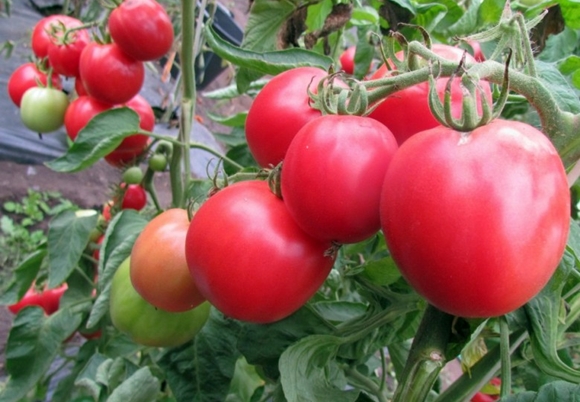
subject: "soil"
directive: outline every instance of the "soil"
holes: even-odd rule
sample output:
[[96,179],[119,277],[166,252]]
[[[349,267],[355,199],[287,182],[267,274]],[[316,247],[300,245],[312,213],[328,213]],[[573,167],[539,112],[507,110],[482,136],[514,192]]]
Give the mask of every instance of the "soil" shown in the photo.
[[[44,165],[29,165],[0,160],[0,218],[4,212],[1,207],[5,201],[12,200],[17,201],[22,199],[30,189],[42,192],[47,191],[56,191],[82,208],[99,208],[110,198],[111,190],[121,180],[121,171],[101,161],[86,170],[76,173],[69,174],[53,172]],[[206,98],[201,94],[197,99],[196,114],[197,120],[201,121],[204,126],[213,132],[227,132],[227,128],[212,122],[208,116],[208,112],[225,115],[233,114],[237,110],[247,110],[251,100],[243,97],[227,104],[218,103]],[[5,306],[0,306],[0,384],[5,376],[5,347],[7,338],[12,322],[12,315]],[[247,18],[249,1],[222,2],[232,13],[236,22],[243,27]],[[162,206],[168,206],[171,199],[169,182],[167,174],[160,174],[156,179],[156,187]],[[229,67],[219,75],[204,91],[208,91],[226,86],[232,82],[233,70]]]

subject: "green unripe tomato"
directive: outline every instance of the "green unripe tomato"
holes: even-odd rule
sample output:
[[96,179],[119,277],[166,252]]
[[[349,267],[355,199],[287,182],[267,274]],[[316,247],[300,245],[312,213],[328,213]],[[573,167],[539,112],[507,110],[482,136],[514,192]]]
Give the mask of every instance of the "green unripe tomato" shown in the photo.
[[206,302],[191,310],[179,313],[172,313],[157,308],[145,301],[132,286],[130,278],[130,260],[128,257],[120,266],[114,276],[112,282],[110,296],[110,314],[113,325],[119,330],[125,333],[135,342],[146,346],[163,347],[177,346],[191,340],[202,328],[208,318],[210,310],[210,304]]
[[140,167],[136,166],[132,166],[124,171],[122,177],[123,182],[127,183],[128,184],[140,184],[143,179],[143,173]]
[[24,125],[31,130],[40,133],[46,133],[54,131],[61,127],[64,122],[64,116],[69,103],[66,94],[60,90],[54,88],[42,87],[32,87],[25,92],[22,98],[20,108],[20,113],[21,119]]
[[151,170],[158,172],[164,171],[166,169],[167,163],[167,157],[163,154],[159,153],[155,153],[149,158],[148,165]]

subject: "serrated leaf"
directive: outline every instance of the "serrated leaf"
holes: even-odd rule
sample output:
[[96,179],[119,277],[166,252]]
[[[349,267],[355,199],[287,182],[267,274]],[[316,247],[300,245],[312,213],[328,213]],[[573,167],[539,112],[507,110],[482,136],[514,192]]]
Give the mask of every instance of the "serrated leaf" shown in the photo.
[[160,380],[152,374],[149,367],[142,367],[114,390],[106,401],[109,402],[151,402],[156,400],[160,389]]
[[239,330],[239,323],[225,317],[213,308],[209,319],[193,341],[180,347],[167,350],[159,359],[158,364],[166,374],[167,382],[173,394],[178,402],[224,401],[227,396],[239,354],[236,348],[237,334]]
[[24,295],[31,286],[37,275],[41,267],[43,261],[47,253],[45,246],[42,246],[26,258],[13,272],[12,278],[3,293],[0,297],[0,305],[9,305],[18,302]]
[[208,117],[213,121],[220,124],[231,127],[244,127],[245,123],[248,113],[246,112],[241,112],[231,116],[220,116],[212,113],[208,113]]
[[93,307],[86,325],[90,328],[95,326],[104,315],[108,312],[110,288],[111,281],[117,269],[120,265],[130,254],[133,245],[137,237],[149,221],[134,210],[123,210],[116,215],[110,223],[101,246],[98,271],[99,272],[97,285],[99,293]]
[[290,402],[315,401],[327,400],[335,402],[355,402],[361,392],[357,390],[345,390],[346,382],[344,374],[334,359],[339,348],[343,342],[341,338],[329,335],[313,335],[302,339],[286,349],[280,358],[279,365],[281,376],[281,382],[286,399]]
[[223,59],[231,62],[240,67],[245,69],[254,70],[258,75],[253,79],[256,79],[263,75],[276,75],[290,69],[301,66],[309,66],[318,67],[326,70],[332,65],[333,61],[330,57],[326,56],[301,48],[297,48],[275,51],[259,52],[238,47],[233,45],[219,37],[208,24],[205,28],[205,36],[208,44],[216,54]]
[[[243,94],[238,91],[238,87],[234,84],[221,88],[219,88],[209,92],[204,92],[203,96],[210,99],[222,100],[226,100],[235,98]],[[251,83],[248,89],[245,93],[250,96],[255,96],[263,87],[270,79],[261,79]]]
[[48,262],[49,266],[48,287],[52,288],[57,286],[64,282],[77,265],[89,241],[91,231],[94,229],[97,223],[98,215],[95,210],[93,214],[87,214],[79,213],[79,211],[65,210],[54,217],[50,222],[48,232]]
[[562,32],[554,35],[551,35],[547,38],[545,47],[541,53],[536,57],[540,60],[547,62],[555,62],[563,60],[572,54],[576,48],[580,37],[579,33],[569,28],[565,28]]
[[59,172],[76,172],[87,168],[114,150],[122,141],[126,137],[136,133],[139,129],[139,117],[136,112],[126,107],[121,107],[108,110],[97,115],[80,131],[75,141],[63,156],[45,163],[50,169]]
[[282,25],[286,22],[288,18],[298,7],[297,1],[285,0],[281,1],[277,0],[255,0],[252,5],[245,29],[242,45],[243,48],[259,51],[272,50],[277,48],[278,33]]
[[8,339],[6,347],[6,369],[9,375],[9,379],[4,389],[0,395],[0,402],[17,402],[27,394],[45,374],[50,367],[52,362],[57,355],[61,345],[76,329],[80,324],[83,317],[79,314],[74,314],[68,309],[62,309],[47,318],[42,309],[36,306],[23,308],[15,318]]

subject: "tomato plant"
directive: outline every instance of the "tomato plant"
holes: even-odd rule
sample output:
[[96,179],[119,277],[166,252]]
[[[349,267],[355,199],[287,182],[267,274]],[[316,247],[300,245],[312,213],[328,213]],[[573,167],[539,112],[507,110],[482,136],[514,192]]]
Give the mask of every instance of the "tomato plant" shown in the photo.
[[252,322],[265,323],[277,321],[291,314],[304,304],[319,289],[333,265],[333,259],[327,254],[331,246],[330,242],[318,241],[305,234],[293,221],[281,200],[271,193],[265,182],[248,181],[234,184],[223,189],[209,199],[193,216],[185,242],[187,264],[201,294],[220,311],[233,318]]
[[116,44],[127,54],[137,60],[145,61],[158,59],[168,53],[173,44],[174,34],[171,19],[161,4],[154,0],[129,0],[123,2],[111,12],[108,23],[110,34]]
[[115,44],[107,44],[89,43],[81,54],[79,65],[79,73],[88,94],[103,102],[111,104],[123,104],[139,93],[144,80],[144,63],[128,56]]
[[570,218],[570,201],[565,172],[557,152],[542,133],[525,123],[496,120],[469,133],[461,133],[441,126],[418,134],[402,146],[393,159],[384,181],[381,203],[382,225],[389,248],[402,273],[417,291],[438,308],[460,317],[490,317],[502,315],[521,307],[541,290],[552,275],[562,257],[568,234]]
[[326,75],[325,71],[317,68],[307,67],[299,67],[285,72],[278,75],[268,82],[255,98],[248,112],[245,128],[247,143],[252,154],[260,166],[265,167],[274,166],[282,161],[289,145],[293,138],[302,126],[320,115],[320,111],[311,108],[308,89],[314,92],[320,79]]
[[361,241],[375,234],[380,228],[379,203],[382,183],[389,164],[398,147],[395,138],[385,126],[373,119],[357,116],[348,116],[326,115],[313,120],[305,125],[295,136],[288,149],[282,170],[281,186],[284,202],[295,221],[305,232],[318,239],[340,243],[353,243]]
[[46,87],[32,87],[25,92],[22,98],[20,108],[20,113],[21,119],[24,125],[31,130],[40,133],[46,133],[54,131],[61,127],[64,122],[64,117],[69,103],[66,94],[58,89]]
[[[376,119],[384,124],[392,131],[400,145],[415,133],[440,125],[430,110],[428,99],[429,89],[428,82],[424,82],[396,92],[382,101],[369,115],[372,118]],[[463,89],[458,78],[451,85],[451,95],[452,115],[457,118],[461,115],[463,107]],[[459,62],[464,54],[464,50],[449,45],[433,44],[432,48],[433,52],[446,59]],[[448,78],[438,78],[436,82],[436,89],[440,99],[444,98]],[[370,78],[375,79],[391,75],[390,70],[384,63]],[[479,82],[487,100],[491,102],[491,90],[488,82]],[[468,53],[466,57],[467,63],[476,61]],[[402,53],[397,53],[396,58],[403,58]]]
[[[205,299],[199,292],[195,283],[190,274],[186,260],[184,243],[189,226],[187,211],[180,209],[169,209],[160,214],[151,221],[140,234],[133,247],[131,254],[131,282],[139,294],[152,305],[163,310],[175,312],[187,311],[203,303]],[[160,277],[165,279],[159,282]]]
[[110,299],[110,313],[113,324],[121,331],[125,332],[137,343],[149,346],[174,346],[182,344],[192,339],[201,329],[207,320],[210,308],[209,303],[203,303],[197,307],[184,312],[174,313],[161,310],[146,302],[132,286],[130,275],[130,259],[126,259],[117,270],[112,281]]
[[[7,87],[8,93],[12,101],[16,106],[20,107],[22,97],[27,90],[38,85],[39,83],[44,86],[48,86],[48,78],[47,74],[39,70],[35,63],[30,62],[21,65],[12,73],[8,81]],[[51,86],[56,89],[61,89],[61,81],[59,75],[51,75]]]

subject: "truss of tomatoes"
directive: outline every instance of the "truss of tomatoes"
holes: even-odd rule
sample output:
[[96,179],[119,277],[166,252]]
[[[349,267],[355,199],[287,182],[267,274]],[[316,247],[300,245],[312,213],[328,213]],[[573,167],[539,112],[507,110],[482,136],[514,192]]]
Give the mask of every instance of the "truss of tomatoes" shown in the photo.
[[[32,28],[31,47],[36,63],[26,63],[15,70],[9,79],[8,90],[11,99],[20,110],[21,120],[26,127],[38,133],[49,133],[57,130],[64,125],[69,138],[74,141],[79,132],[98,113],[117,107],[127,106],[139,114],[141,130],[152,131],[156,119],[149,103],[139,95],[144,79],[144,62],[158,59],[168,53],[173,45],[174,35],[171,19],[161,4],[154,0],[129,0],[119,4],[104,22],[111,39],[109,43],[93,40],[89,31],[80,20],[66,15],[53,15],[43,18]],[[138,134],[125,138],[119,146],[104,159],[113,166],[124,166],[142,155],[149,143],[149,136]],[[61,77],[75,79],[75,98],[70,98],[61,89]]]

